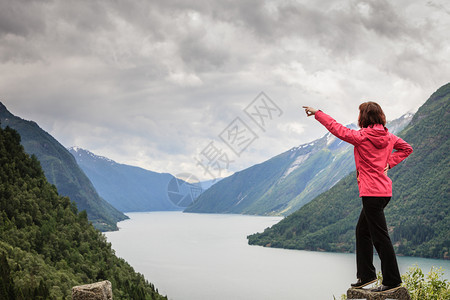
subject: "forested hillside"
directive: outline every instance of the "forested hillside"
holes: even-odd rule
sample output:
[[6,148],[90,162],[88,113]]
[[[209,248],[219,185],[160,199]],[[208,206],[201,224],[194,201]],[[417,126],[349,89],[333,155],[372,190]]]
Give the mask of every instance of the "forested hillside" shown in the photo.
[[[410,123],[399,135],[414,147],[414,152],[411,156],[390,171],[389,175],[393,181],[393,197],[385,211],[388,225],[397,254],[438,258],[449,258],[450,240],[450,195],[449,191],[450,163],[449,153],[450,145],[450,84],[446,84],[435,92],[417,112]],[[354,230],[361,207],[354,171],[328,191],[320,195],[296,212],[262,233],[248,236],[250,244],[285,248],[353,252],[355,248]]]
[[116,223],[127,218],[126,216],[100,197],[90,181],[78,165],[73,157],[68,150],[49,134],[39,127],[37,123],[25,120],[10,113],[4,105],[0,101],[0,119],[2,127],[8,126],[18,131],[21,136],[21,142],[24,148],[27,153],[36,155],[41,164],[43,170],[48,181],[56,186],[60,195],[67,196],[76,203],[80,210],[86,210],[89,218],[96,228],[104,231],[117,229]]
[[88,220],[85,210],[78,214],[76,206],[69,198],[60,196],[55,187],[48,182],[36,157],[26,154],[20,142],[20,135],[14,130],[8,127],[4,129],[0,128],[0,299],[71,299],[71,288],[76,285],[85,284],[107,279],[112,282],[114,299],[162,299],[152,284],[146,281],[142,275],[135,272],[129,264],[116,256],[103,234],[96,230]]

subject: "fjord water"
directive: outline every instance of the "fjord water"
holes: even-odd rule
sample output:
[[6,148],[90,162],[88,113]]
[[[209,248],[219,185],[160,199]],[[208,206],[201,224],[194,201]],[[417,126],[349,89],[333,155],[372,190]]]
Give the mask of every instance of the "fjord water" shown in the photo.
[[[242,299],[333,299],[333,295],[338,299],[355,279],[355,255],[351,254],[315,252],[248,246],[246,236],[256,232],[260,232],[279,221],[281,217],[270,217],[215,214],[194,214],[178,212],[150,212],[148,213],[128,213],[129,219],[119,223],[119,231],[105,233],[107,238],[118,256],[126,260],[158,288],[161,294],[167,294],[170,299],[178,300],[209,299],[219,300]],[[450,279],[450,261],[426,259],[410,257],[399,257],[400,273],[404,273],[416,263],[426,274],[434,266],[442,266],[445,270],[445,278]],[[379,259],[375,257],[376,266],[379,271]]]

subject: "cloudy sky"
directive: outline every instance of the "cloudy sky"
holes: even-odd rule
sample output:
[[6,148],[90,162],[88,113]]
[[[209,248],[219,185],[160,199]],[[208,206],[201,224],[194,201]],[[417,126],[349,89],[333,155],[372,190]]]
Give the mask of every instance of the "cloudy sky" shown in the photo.
[[[62,1],[0,0],[0,99],[13,114],[36,122],[67,147],[76,145],[119,162],[138,166],[158,172],[191,173],[203,180],[226,175],[263,161],[293,147],[321,137],[326,131],[316,121],[305,116],[301,106],[308,105],[320,108],[345,124],[356,121],[359,103],[368,99],[382,104],[389,120],[418,109],[436,89],[450,80],[450,42],[448,36],[450,25],[450,7],[446,1],[395,0],[341,1],[337,0],[289,1],[237,0],[134,1]],[[210,168],[205,172],[199,161]]]

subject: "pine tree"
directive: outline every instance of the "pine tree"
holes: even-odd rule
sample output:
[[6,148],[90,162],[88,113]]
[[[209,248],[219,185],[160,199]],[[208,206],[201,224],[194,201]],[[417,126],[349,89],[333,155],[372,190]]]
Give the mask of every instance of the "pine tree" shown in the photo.
[[14,288],[14,284],[12,279],[10,275],[11,272],[10,269],[5,253],[2,252],[0,255],[0,299],[10,300],[14,300],[15,299]]

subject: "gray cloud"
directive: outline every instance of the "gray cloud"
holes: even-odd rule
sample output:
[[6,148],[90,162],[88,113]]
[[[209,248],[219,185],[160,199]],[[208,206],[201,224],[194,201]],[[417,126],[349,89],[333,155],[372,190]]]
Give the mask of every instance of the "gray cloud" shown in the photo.
[[36,121],[66,146],[78,145],[121,162],[136,164],[157,171],[176,172],[199,172],[193,158],[212,140],[219,144],[218,135],[237,115],[246,118],[242,111],[260,91],[266,91],[283,109],[284,113],[266,132],[258,131],[259,138],[242,157],[237,157],[230,171],[235,171],[268,158],[298,144],[317,138],[324,133],[324,129],[303,116],[300,107],[304,104],[319,106],[346,124],[355,120],[357,106],[362,99],[378,100],[391,119],[418,108],[434,90],[449,79],[450,47],[446,37],[449,24],[448,5],[443,1],[424,3],[413,1],[350,1],[324,0],[311,2],[242,0],[228,1],[67,1],[44,1],[2,1],[0,7],[0,98],[13,113]]
[[45,1],[22,1],[6,0],[2,2],[2,8],[0,11],[0,35],[3,36],[9,34],[25,37],[28,37],[34,34],[43,32],[46,26],[45,21],[42,17],[42,13],[44,9]]

